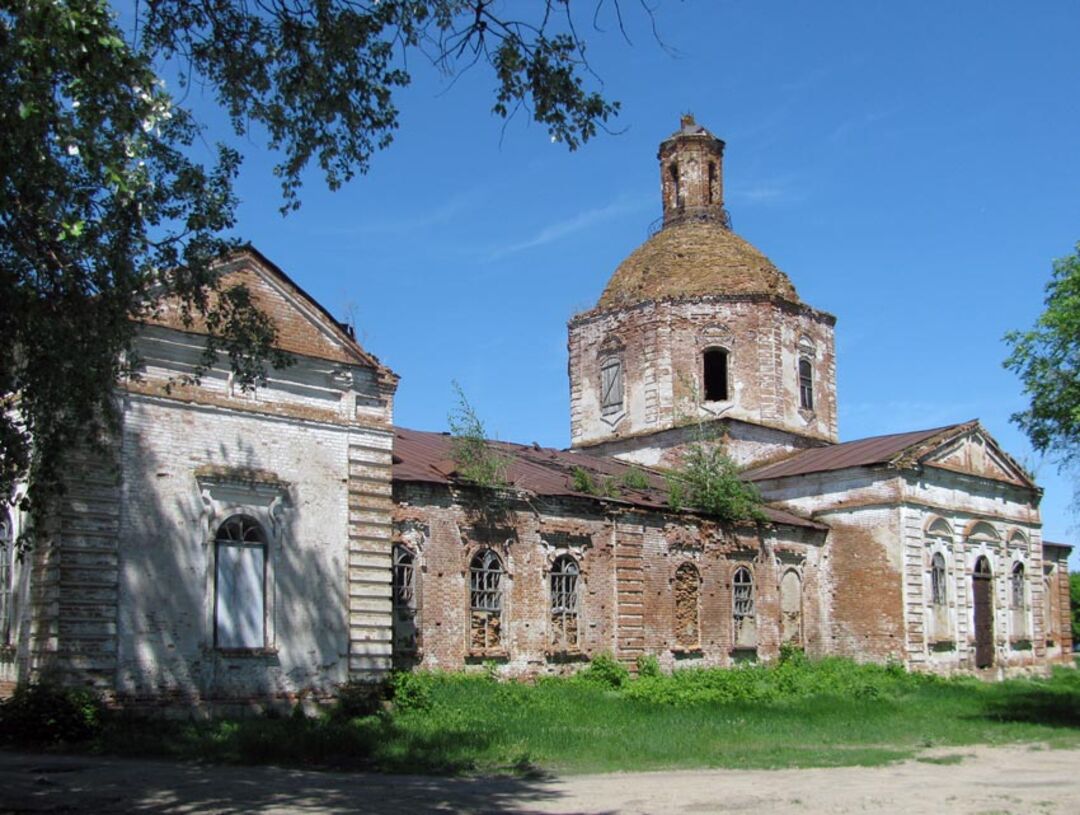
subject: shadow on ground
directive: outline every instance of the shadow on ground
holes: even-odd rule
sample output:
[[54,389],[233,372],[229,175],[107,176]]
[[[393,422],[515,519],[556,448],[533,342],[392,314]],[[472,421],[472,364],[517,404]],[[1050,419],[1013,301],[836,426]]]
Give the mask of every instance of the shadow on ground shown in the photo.
[[512,777],[464,778],[321,772],[270,767],[224,767],[185,763],[154,762],[6,752],[0,751],[0,787],[3,791],[0,813],[46,812],[147,813],[181,812],[248,813],[345,813],[360,812],[390,815],[421,812],[497,813],[528,813],[543,803],[557,803],[561,795],[549,779]]
[[1013,689],[1005,695],[987,701],[984,711],[984,717],[997,721],[1033,723],[1053,727],[1080,728],[1080,691],[1033,687],[1022,689]]

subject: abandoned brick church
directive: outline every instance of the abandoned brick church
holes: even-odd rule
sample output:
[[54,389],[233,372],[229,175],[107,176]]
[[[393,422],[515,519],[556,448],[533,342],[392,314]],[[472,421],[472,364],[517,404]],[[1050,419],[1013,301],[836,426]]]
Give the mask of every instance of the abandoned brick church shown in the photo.
[[[19,562],[11,544],[22,518],[2,521],[0,685],[46,677],[97,687],[122,702],[220,703],[329,697],[349,679],[380,679],[392,666],[451,669],[492,662],[507,676],[566,672],[605,651],[632,665],[640,654],[655,655],[666,669],[775,659],[785,642],[817,655],[900,661],[913,670],[1005,674],[1069,662],[1067,546],[1042,540],[1038,487],[976,421],[841,443],[837,432],[835,317],[801,301],[790,279],[731,229],[723,203],[723,142],[687,116],[659,150],[663,217],[656,232],[615,270],[597,304],[569,321],[570,451],[491,442],[506,464],[507,487],[495,495],[461,478],[450,436],[394,427],[392,402],[398,379],[282,271],[252,248],[221,266],[221,275],[245,283],[279,327],[281,344],[297,361],[252,394],[235,387],[225,366],[194,386],[167,386],[199,360],[202,338],[168,311],[139,333],[145,376],[118,388],[123,420],[109,460],[74,460],[71,490],[55,514],[48,541]],[[764,521],[729,524],[668,503],[663,469],[676,465],[703,426],[722,443],[765,499]]]

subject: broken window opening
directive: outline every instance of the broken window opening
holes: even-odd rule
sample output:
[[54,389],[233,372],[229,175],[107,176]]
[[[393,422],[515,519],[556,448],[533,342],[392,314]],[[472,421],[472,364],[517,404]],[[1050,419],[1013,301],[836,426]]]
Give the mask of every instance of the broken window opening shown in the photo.
[[723,401],[728,399],[728,351],[722,348],[714,347],[706,349],[703,353],[703,362],[704,396],[706,401]]
[[605,360],[601,366],[601,411],[603,415],[610,415],[621,411],[623,404],[623,376],[621,359],[612,357]]
[[697,649],[700,644],[699,603],[701,578],[697,569],[692,563],[683,563],[675,572],[676,640],[678,646],[684,649]]
[[733,607],[734,643],[736,648],[755,648],[757,644],[753,578],[750,570],[745,567],[739,567],[733,575]]
[[717,166],[715,162],[709,162],[708,167],[708,178],[707,201],[708,204],[713,204],[716,199],[715,193],[717,182]]
[[471,647],[475,650],[498,648],[501,644],[502,588],[503,566],[495,552],[489,549],[484,549],[477,553],[471,561],[470,575]]
[[1025,571],[1022,563],[1016,563],[1013,568],[1011,574],[1011,581],[1010,606],[1015,610],[1021,610],[1024,608],[1025,590]]
[[576,650],[579,646],[579,631],[578,618],[579,596],[578,592],[580,569],[575,560],[569,555],[563,555],[556,559],[553,565],[550,577],[551,607],[551,643],[554,648],[561,650]]
[[14,620],[13,595],[14,555],[14,538],[13,527],[9,520],[5,518],[0,520],[0,645],[5,646],[10,645]]
[[219,527],[215,540],[215,646],[222,649],[261,649],[266,647],[266,569],[267,539],[260,524],[248,516],[236,515],[229,518]]
[[944,606],[947,602],[946,577],[946,565],[944,556],[940,553],[934,553],[931,565],[931,600],[933,605],[938,606]]
[[681,209],[683,206],[682,193],[680,183],[677,163],[672,163],[669,167],[669,173],[672,185],[673,193],[673,201],[676,208]]
[[813,372],[811,362],[804,358],[799,360],[799,371],[800,405],[803,410],[813,410],[814,406],[813,385]]
[[395,545],[393,549],[392,582],[393,626],[393,647],[396,652],[411,652],[417,649],[416,600],[416,580],[415,555],[402,545]]

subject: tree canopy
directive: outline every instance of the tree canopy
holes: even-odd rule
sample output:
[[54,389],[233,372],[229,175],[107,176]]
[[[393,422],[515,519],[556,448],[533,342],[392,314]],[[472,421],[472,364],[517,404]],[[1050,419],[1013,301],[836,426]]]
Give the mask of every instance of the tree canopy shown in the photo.
[[1012,331],[1004,337],[1013,350],[1003,365],[1019,375],[1030,400],[1029,409],[1013,414],[1012,419],[1028,436],[1037,452],[1054,455],[1064,468],[1080,463],[1080,242],[1075,253],[1054,261],[1052,276],[1046,288],[1045,309],[1031,331]]
[[168,93],[158,74],[165,64],[180,72],[183,83],[204,82],[228,114],[237,135],[263,135],[277,155],[285,211],[298,207],[302,173],[316,166],[331,189],[366,171],[375,152],[388,146],[399,123],[394,93],[410,83],[409,59],[421,58],[449,75],[477,65],[493,73],[493,114],[506,119],[522,111],[548,130],[552,139],[576,150],[618,113],[618,103],[604,98],[585,58],[577,14],[594,27],[605,13],[621,28],[623,13],[617,1],[596,0],[584,10],[571,0],[538,0],[532,3],[459,0],[146,0],[127,11],[124,26],[106,0],[0,0],[0,388],[0,495],[36,515],[63,486],[58,471],[65,449],[108,435],[115,412],[112,384],[140,369],[134,345],[137,327],[166,297],[179,304],[185,319],[211,328],[203,366],[227,356],[242,387],[264,382],[268,366],[288,363],[273,351],[277,331],[241,288],[220,290],[213,264],[236,246],[233,185],[242,155],[221,143],[207,166],[193,158],[201,126]]

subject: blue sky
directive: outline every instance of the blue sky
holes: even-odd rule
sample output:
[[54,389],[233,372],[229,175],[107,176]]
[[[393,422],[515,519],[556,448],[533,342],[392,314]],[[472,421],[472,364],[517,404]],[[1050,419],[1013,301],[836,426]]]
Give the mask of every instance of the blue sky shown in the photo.
[[[613,129],[572,154],[520,115],[505,128],[491,113],[493,80],[479,68],[452,84],[414,58],[414,85],[400,95],[401,130],[368,175],[331,194],[311,175],[300,211],[282,219],[276,182],[257,139],[245,141],[239,231],[338,316],[355,320],[362,343],[402,376],[395,414],[399,425],[444,430],[456,378],[495,436],[563,448],[569,441],[566,320],[593,305],[614,268],[643,241],[660,208],[656,147],[687,110],[726,142],[725,197],[735,228],[787,273],[806,302],[836,315],[841,439],[936,426],[978,417],[1008,451],[1034,469],[1044,487],[1044,536],[1080,543],[1071,481],[1037,457],[1008,417],[1026,404],[1016,378],[1001,367],[1006,330],[1029,327],[1039,313],[1052,259],[1069,253],[1080,238],[1080,48],[1080,3],[717,2],[661,0],[655,18],[667,49],[653,41],[635,0],[624,0],[632,45],[619,36],[608,18],[605,33],[585,28],[593,68],[624,109]],[[211,138],[227,135],[207,112]],[[205,105],[193,92],[186,102]]]

